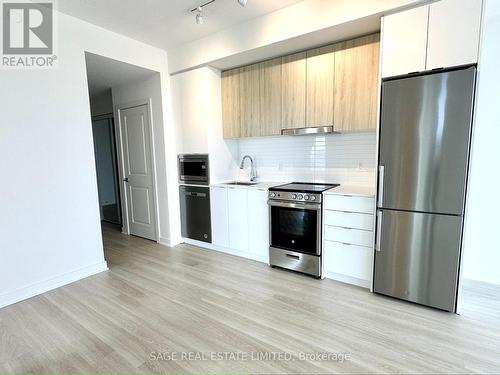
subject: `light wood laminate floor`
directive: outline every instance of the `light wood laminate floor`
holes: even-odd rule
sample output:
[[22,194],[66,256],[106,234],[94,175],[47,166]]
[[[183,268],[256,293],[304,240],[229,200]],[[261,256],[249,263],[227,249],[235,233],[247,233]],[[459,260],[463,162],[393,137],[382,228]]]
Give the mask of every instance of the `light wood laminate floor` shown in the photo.
[[[500,373],[500,318],[488,292],[479,296],[469,293],[469,302],[462,317],[372,294],[363,289],[328,280],[319,280],[272,268],[264,264],[190,246],[165,247],[104,227],[105,252],[111,270],[0,310],[0,373],[159,373],[304,373]],[[345,361],[302,359],[299,353],[346,353],[349,357]],[[241,359],[242,353],[267,353],[293,356],[292,360],[263,360]],[[223,352],[238,352],[239,360],[182,359],[183,352],[196,356],[227,355]],[[479,300],[490,301],[485,312],[475,306]],[[178,356],[178,360],[168,360],[165,353]]]

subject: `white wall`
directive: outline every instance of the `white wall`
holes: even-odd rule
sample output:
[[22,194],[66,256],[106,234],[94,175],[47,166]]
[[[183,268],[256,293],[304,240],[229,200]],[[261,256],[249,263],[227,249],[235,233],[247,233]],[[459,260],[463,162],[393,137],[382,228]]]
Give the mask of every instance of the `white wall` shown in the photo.
[[178,153],[208,153],[210,158],[210,183],[224,182],[235,178],[237,172],[238,144],[236,140],[224,140],[222,132],[221,76],[219,70],[205,67],[172,76],[172,90],[173,106],[178,139],[177,146]]
[[[166,148],[163,133],[163,116],[161,86],[160,74],[156,74],[148,78],[136,80],[132,82],[112,88],[112,95],[115,108],[123,108],[132,103],[139,101],[151,99],[152,112],[153,116],[151,121],[153,130],[154,141],[156,176],[157,206],[159,209],[157,213],[157,218],[160,238],[160,242],[166,244],[170,244],[169,214],[167,184],[166,161]],[[118,119],[118,114],[115,110],[115,118]]]
[[500,86],[500,76],[498,72],[498,61],[500,61],[500,0],[486,0],[485,7],[481,52],[480,57],[476,112],[470,170],[470,178],[464,239],[463,277],[493,283],[500,284],[500,247],[498,237],[498,233],[500,226],[500,173],[498,167],[500,163],[500,120],[498,108],[500,95],[498,91]]
[[339,183],[343,185],[350,185],[375,187],[375,160],[376,138],[375,132],[364,132],[326,135],[262,137],[258,138],[246,138],[239,140],[239,161],[246,154],[252,156],[256,165],[259,179],[267,181],[306,181]]
[[[315,44],[319,44],[347,38],[379,29],[379,15],[402,7],[414,5],[425,0],[305,0],[296,4],[234,26],[219,32],[169,50],[169,67],[171,73],[182,71],[240,54],[251,61],[261,60],[267,57],[281,55],[293,50],[303,49]],[[244,65],[244,60],[239,59],[236,65]],[[374,16],[371,20],[367,20],[370,16]],[[265,46],[269,47],[261,51]]]
[[[90,52],[150,69],[161,73],[163,105],[170,109],[169,77],[167,73],[167,54],[163,51],[59,13],[58,46],[58,68],[51,70],[0,70],[0,98],[2,105],[2,119],[0,127],[0,173],[3,177],[0,198],[0,232],[0,307],[106,269],[101,237],[88,88],[87,84],[84,51]],[[165,133],[173,131],[168,114],[164,113]],[[167,174],[176,176],[175,164],[171,164]],[[169,218],[176,215],[169,212]]]

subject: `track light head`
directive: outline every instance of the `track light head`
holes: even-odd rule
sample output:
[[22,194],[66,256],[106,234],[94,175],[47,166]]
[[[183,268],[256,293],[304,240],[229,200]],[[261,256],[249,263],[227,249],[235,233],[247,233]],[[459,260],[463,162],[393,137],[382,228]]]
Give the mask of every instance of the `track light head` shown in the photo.
[[202,6],[200,6],[196,8],[197,13],[195,17],[196,24],[203,24],[203,19]]
[[248,0],[237,0],[240,6],[245,7],[247,3]]
[[198,12],[200,13],[196,14],[195,18],[196,24],[203,24],[203,16],[202,12]]

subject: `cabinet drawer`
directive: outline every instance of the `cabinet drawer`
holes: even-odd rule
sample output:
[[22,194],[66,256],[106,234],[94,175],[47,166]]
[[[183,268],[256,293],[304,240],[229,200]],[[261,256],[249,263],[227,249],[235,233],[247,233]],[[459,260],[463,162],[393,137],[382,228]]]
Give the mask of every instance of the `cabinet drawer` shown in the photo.
[[371,280],[373,254],[372,250],[366,247],[351,245],[346,245],[338,242],[324,241],[324,267],[325,271],[336,273],[364,280]]
[[329,210],[347,211],[351,212],[372,214],[374,213],[375,199],[371,197],[349,196],[345,195],[324,195],[324,209]]
[[373,231],[373,224],[374,216],[370,214],[363,214],[350,212],[338,211],[332,211],[326,210],[324,216],[324,224],[327,225],[343,227],[347,227],[355,229],[360,229],[369,231]]
[[324,236],[325,240],[327,240],[356,245],[368,247],[373,247],[373,231],[368,231],[355,229],[351,229],[326,225],[324,227]]

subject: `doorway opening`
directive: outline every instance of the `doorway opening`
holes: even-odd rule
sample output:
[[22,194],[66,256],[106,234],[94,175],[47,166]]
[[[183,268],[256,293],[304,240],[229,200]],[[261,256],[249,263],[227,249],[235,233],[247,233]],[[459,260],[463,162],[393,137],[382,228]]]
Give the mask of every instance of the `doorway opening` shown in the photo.
[[146,69],[90,53],[85,53],[93,135],[99,205],[102,226],[106,233],[113,230],[159,242],[158,198],[157,198],[152,106],[161,101],[153,102],[156,86],[151,81],[159,78],[159,73]]

